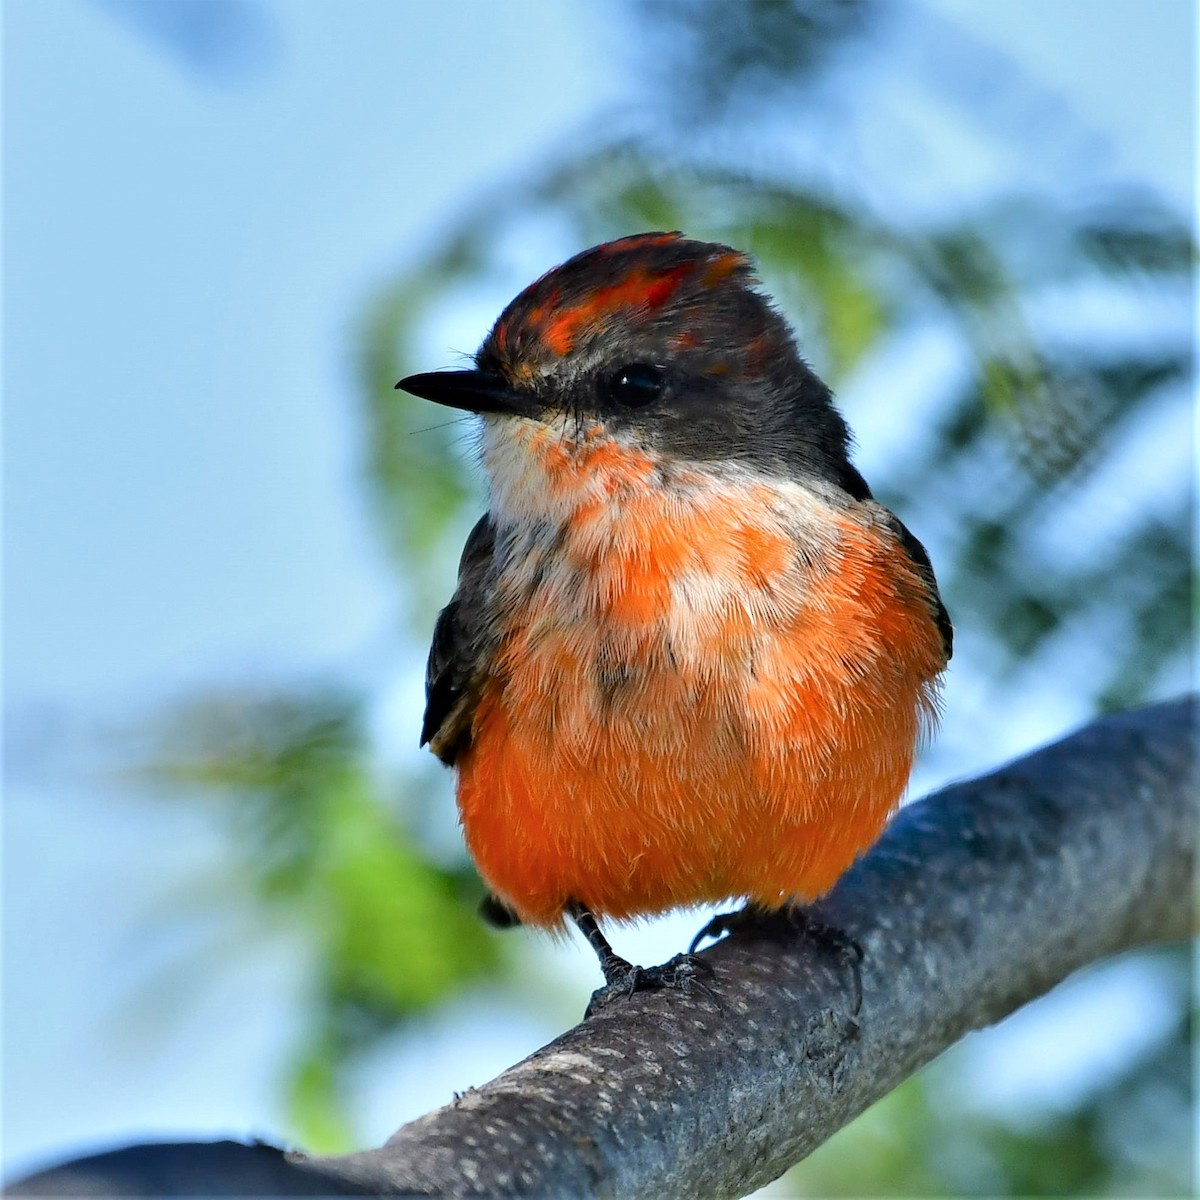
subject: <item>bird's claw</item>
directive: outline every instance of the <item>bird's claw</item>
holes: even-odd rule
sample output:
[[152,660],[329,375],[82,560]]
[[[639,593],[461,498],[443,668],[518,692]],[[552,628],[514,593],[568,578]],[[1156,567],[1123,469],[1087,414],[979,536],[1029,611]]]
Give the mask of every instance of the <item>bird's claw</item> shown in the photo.
[[702,940],[745,931],[767,934],[783,932],[810,939],[835,953],[850,971],[852,983],[852,1015],[857,1016],[861,1009],[863,998],[860,966],[865,957],[863,948],[857,940],[838,927],[815,920],[807,909],[797,906],[790,906],[775,910],[765,911],[748,904],[743,909],[715,914],[692,939],[688,953],[692,956]]
[[762,914],[748,906],[739,910],[717,913],[699,930],[690,943],[687,954],[694,955],[701,942],[707,939],[716,940],[725,935],[746,927],[761,920]]
[[861,968],[865,953],[861,943],[838,927],[815,921],[806,916],[802,934],[827,947],[841,959],[850,971],[853,989],[853,1002],[851,1015],[856,1018],[862,1009],[863,996]]
[[712,978],[714,971],[710,963],[689,951],[675,956],[663,964],[642,970],[643,981],[640,988],[667,988],[681,990],[686,994],[694,990],[712,994],[704,980]]
[[674,956],[665,963],[650,967],[642,967],[615,956],[603,962],[606,985],[594,992],[584,1016],[591,1016],[617,999],[630,997],[639,992],[655,990],[677,990],[689,995],[699,992],[711,997],[713,993],[703,978],[713,976],[712,964],[690,952]]

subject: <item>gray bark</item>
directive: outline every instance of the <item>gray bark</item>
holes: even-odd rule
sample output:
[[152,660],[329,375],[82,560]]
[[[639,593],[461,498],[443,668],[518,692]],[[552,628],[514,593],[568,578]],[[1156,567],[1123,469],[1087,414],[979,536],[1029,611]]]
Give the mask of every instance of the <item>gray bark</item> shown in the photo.
[[[848,934],[866,953],[862,966],[863,1006],[852,1014],[853,974],[843,954],[810,933],[777,929],[738,933],[703,953],[712,966],[711,994],[644,993],[610,1006],[504,1073],[453,1103],[402,1127],[383,1147],[339,1158],[276,1157],[276,1192],[361,1190],[369,1193],[452,1196],[742,1196],[783,1173],[871,1104],[967,1033],[999,1020],[1080,967],[1137,945],[1187,938],[1192,930],[1195,811],[1192,704],[1180,701],[1100,720],[1075,735],[980,779],[950,787],[900,812],[877,847],[842,880],[813,915]],[[98,1159],[66,1165],[16,1186],[21,1194],[81,1194],[80,1178],[101,1181],[124,1194],[187,1194],[187,1147],[171,1147],[179,1162],[173,1193],[160,1177],[140,1191],[135,1147],[105,1176]],[[211,1196],[248,1190],[231,1167],[223,1193],[208,1172],[202,1189]]]

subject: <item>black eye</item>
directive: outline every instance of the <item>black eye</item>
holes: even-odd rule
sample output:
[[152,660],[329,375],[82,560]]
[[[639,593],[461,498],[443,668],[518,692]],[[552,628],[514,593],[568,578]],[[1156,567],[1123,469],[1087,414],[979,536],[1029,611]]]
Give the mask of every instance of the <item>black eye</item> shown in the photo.
[[645,363],[634,363],[623,367],[614,372],[603,381],[603,391],[608,398],[625,407],[636,408],[645,406],[656,400],[664,391],[666,380],[664,371],[658,367]]

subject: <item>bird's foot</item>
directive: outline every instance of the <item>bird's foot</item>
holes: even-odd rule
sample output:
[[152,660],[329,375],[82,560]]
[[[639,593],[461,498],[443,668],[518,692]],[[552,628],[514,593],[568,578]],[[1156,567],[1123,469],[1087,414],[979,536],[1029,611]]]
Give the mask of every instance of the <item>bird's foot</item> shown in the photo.
[[641,967],[614,955],[601,962],[607,984],[592,994],[585,1016],[591,1016],[617,999],[630,997],[637,992],[668,989],[680,991],[688,995],[699,992],[712,996],[712,991],[703,980],[713,975],[713,969],[707,961],[690,953],[676,955],[665,963],[650,967]]
[[695,954],[697,947],[706,939],[716,940],[725,935],[744,930],[761,928],[764,923],[775,919],[775,914],[761,910],[752,905],[746,905],[743,909],[715,914],[696,934],[689,945],[688,955]]
[[839,958],[851,974],[853,1002],[851,1016],[857,1017],[862,1008],[863,996],[861,965],[865,956],[864,948],[858,941],[839,927],[813,920],[805,911],[802,932],[804,936],[826,947]]
[[863,998],[861,972],[864,950],[859,942],[840,928],[814,919],[808,909],[795,905],[767,911],[750,904],[739,910],[716,914],[694,937],[689,947],[689,955],[694,954],[698,945],[707,938],[715,939],[728,934],[741,933],[764,936],[794,935],[811,940],[835,954],[851,972],[853,1003],[852,1015],[857,1016],[861,1009]]

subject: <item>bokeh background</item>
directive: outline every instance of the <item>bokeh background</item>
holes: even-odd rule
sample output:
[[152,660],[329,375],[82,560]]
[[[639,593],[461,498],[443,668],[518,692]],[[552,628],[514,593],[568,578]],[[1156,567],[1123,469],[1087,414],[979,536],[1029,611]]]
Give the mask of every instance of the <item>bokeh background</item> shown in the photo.
[[[609,5],[361,0],[9,0],[4,11],[6,729],[3,1144],[7,1174],[122,1139],[251,1134],[327,1150],[364,1145],[517,1060],[578,1018],[596,972],[586,947],[485,930],[473,916],[480,889],[458,839],[448,776],[417,749],[424,649],[464,536],[484,502],[470,427],[392,390],[401,374],[460,363],[516,289],[579,248],[632,230],[677,228],[749,249],[856,429],[860,468],[929,548],[958,631],[942,734],[921,759],[912,794],[992,766],[1107,710],[1180,693],[1190,686],[1195,19],[1189,0],[865,0],[830,3],[627,0]],[[1087,971],[993,1030],[972,1036],[770,1189],[774,1195],[1190,1195],[1192,1171],[1189,958],[1170,949],[1129,956]],[[621,948],[648,961],[675,952],[702,918],[693,913],[626,932]]]

